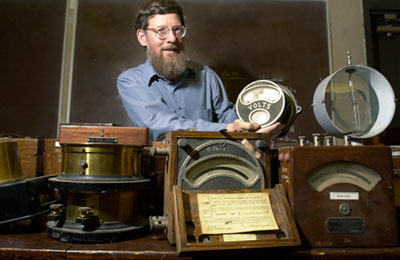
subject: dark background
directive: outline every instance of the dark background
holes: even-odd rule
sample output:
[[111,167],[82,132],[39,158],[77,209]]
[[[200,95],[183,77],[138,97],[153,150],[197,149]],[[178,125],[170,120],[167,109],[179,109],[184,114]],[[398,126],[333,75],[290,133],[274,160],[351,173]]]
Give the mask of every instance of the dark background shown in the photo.
[[[186,39],[186,52],[190,58],[213,68],[220,76],[225,84],[230,100],[234,103],[239,92],[250,82],[259,79],[270,79],[291,88],[295,94],[298,104],[304,108],[295,125],[293,136],[310,133],[312,129],[319,129],[311,111],[312,94],[321,79],[329,75],[326,5],[324,1],[267,1],[253,0],[241,1],[181,0],[189,30]],[[65,1],[0,0],[0,9],[2,38],[1,43],[2,56],[0,84],[2,89],[0,109],[0,132],[31,136],[57,137],[57,123],[65,11]],[[126,69],[144,62],[145,52],[137,42],[134,29],[134,17],[138,7],[142,1],[124,0],[79,0],[76,35],[71,99],[70,122],[101,123],[113,123],[121,125],[132,125],[119,99],[116,87],[117,76]]]
[[[311,106],[314,90],[322,79],[329,75],[329,58],[326,1],[220,0],[181,0],[189,30],[186,39],[186,52],[190,58],[213,68],[223,80],[231,101],[235,103],[238,93],[249,83],[258,79],[270,79],[291,89],[303,111],[286,137],[292,138],[302,135],[309,137],[315,132],[322,132],[314,117]],[[27,136],[57,137],[57,132],[66,0],[0,0],[0,89],[0,133],[10,133]],[[134,27],[135,14],[142,0],[79,0],[71,96],[70,123],[113,123],[125,126],[132,125],[117,94],[116,79],[121,72],[145,61],[145,52],[137,42]],[[367,50],[379,50],[381,59],[390,59],[390,55],[381,53],[394,42],[382,37],[377,47],[368,47],[371,40],[366,32]],[[368,65],[379,69],[396,70],[393,76],[388,76],[389,81],[398,79],[398,66],[386,65],[372,61],[370,57],[375,57],[368,53]],[[373,1],[364,1],[366,22],[372,11],[381,8]]]

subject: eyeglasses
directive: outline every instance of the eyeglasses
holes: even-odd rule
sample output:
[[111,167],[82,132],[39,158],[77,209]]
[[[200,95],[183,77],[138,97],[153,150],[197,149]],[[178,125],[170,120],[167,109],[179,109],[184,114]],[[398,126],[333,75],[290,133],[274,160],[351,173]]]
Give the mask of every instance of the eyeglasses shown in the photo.
[[[168,36],[171,29],[167,27],[159,27],[157,28],[147,28],[147,30],[150,30],[154,32],[158,39],[163,40],[165,40]],[[172,30],[176,38],[181,39],[185,37],[187,29],[185,26],[181,25],[177,26],[172,27]]]

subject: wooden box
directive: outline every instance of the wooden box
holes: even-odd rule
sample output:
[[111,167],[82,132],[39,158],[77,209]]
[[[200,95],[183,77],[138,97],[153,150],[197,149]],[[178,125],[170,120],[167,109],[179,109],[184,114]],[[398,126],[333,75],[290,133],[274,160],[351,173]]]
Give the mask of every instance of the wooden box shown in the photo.
[[62,154],[61,147],[59,143],[58,139],[45,139],[44,142],[44,168],[43,175],[57,175],[61,173],[62,167]]
[[394,187],[395,205],[398,207],[400,207],[400,147],[396,146],[392,146],[394,147],[391,147],[392,157],[392,162],[394,175],[393,178]]
[[130,127],[114,126],[109,124],[105,125],[85,124],[60,124],[59,139],[60,144],[67,143],[92,143],[96,142],[107,143],[121,144],[135,146],[148,146],[148,128],[142,127]]
[[[206,146],[208,143],[224,145],[230,143],[242,147],[241,142],[245,139],[254,144],[259,141],[263,141],[264,145],[260,150],[261,157],[254,162],[258,165],[258,170],[262,170],[261,176],[263,181],[257,189],[264,189],[270,187],[270,163],[269,140],[269,136],[265,134],[245,133],[210,132],[190,131],[171,131],[166,136],[166,149],[168,152],[168,156],[166,160],[166,165],[164,179],[164,216],[166,216],[168,223],[174,223],[173,202],[173,191],[175,185],[183,185],[180,181],[185,178],[180,178],[186,161],[193,159],[193,161],[203,162],[207,161],[212,165],[218,166],[218,159],[213,162],[212,155],[220,153],[221,157],[225,155],[234,157],[238,160],[244,161],[244,154],[235,155],[228,151],[217,151],[218,148],[211,146]],[[168,225],[167,235],[169,240],[173,245],[175,242],[175,225]],[[201,155],[199,149],[209,149],[209,157]],[[217,186],[212,189],[225,189],[221,186]],[[182,191],[188,187],[182,186]],[[184,143],[188,143],[184,149]],[[196,158],[198,154],[202,158]],[[214,172],[218,175],[218,169]],[[197,189],[204,189],[202,186]],[[231,189],[241,189],[236,187]],[[246,189],[254,189],[254,187]],[[248,150],[244,148],[242,150]]]
[[[224,250],[279,247],[300,245],[301,241],[287,201],[285,191],[279,183],[274,189],[269,189],[257,191],[243,190],[221,190],[195,191],[183,190],[178,186],[174,186],[174,206],[176,238],[176,242],[178,254],[193,252]],[[269,201],[256,201],[253,196],[257,197],[260,195],[268,195]],[[258,214],[262,214],[263,210],[270,211],[272,218],[261,218]],[[277,224],[277,228],[263,230],[262,224],[269,226],[273,224]],[[207,195],[206,200],[199,203],[199,195]],[[256,229],[261,227],[261,229],[255,231],[250,229]],[[207,218],[213,223],[207,223]],[[236,232],[240,229],[245,232]],[[257,208],[262,208],[258,213]],[[268,206],[265,210],[263,206]],[[225,195],[229,196],[222,198]]]
[[280,149],[280,157],[285,159],[281,162],[280,176],[281,181],[287,192],[294,217],[297,222],[300,234],[304,237],[303,241],[306,245],[314,247],[353,247],[392,246],[397,245],[397,222],[393,191],[393,174],[390,148],[386,146],[309,146],[285,147]]

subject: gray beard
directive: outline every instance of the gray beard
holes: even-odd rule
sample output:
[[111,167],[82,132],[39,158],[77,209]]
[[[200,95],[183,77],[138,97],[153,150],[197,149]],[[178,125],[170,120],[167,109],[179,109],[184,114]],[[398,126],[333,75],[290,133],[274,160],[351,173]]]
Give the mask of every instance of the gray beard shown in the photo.
[[154,54],[150,48],[147,48],[147,54],[153,67],[156,71],[159,74],[167,79],[171,81],[176,81],[185,71],[187,67],[187,59],[186,55],[182,52],[176,54],[176,58],[174,60],[170,61],[166,61],[162,55],[162,53],[159,55]]

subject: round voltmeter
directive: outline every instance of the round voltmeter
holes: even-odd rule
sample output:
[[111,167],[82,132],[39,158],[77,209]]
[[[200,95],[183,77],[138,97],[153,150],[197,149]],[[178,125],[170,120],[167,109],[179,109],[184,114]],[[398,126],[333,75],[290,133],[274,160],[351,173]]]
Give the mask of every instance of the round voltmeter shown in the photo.
[[242,120],[247,122],[258,123],[263,128],[271,125],[277,122],[280,122],[286,125],[285,129],[282,131],[281,135],[285,135],[293,123],[298,113],[303,109],[297,105],[296,101],[292,93],[286,87],[269,80],[258,80],[249,84],[242,90],[237,99],[236,104],[236,110],[238,117]]
[[352,65],[340,69],[323,80],[318,86],[314,94],[313,103],[313,108],[317,121],[326,132],[333,135],[340,135],[347,134],[354,138],[369,138],[379,134],[390,124],[395,112],[395,96],[390,84],[382,74],[375,70],[369,67],[361,65]]

